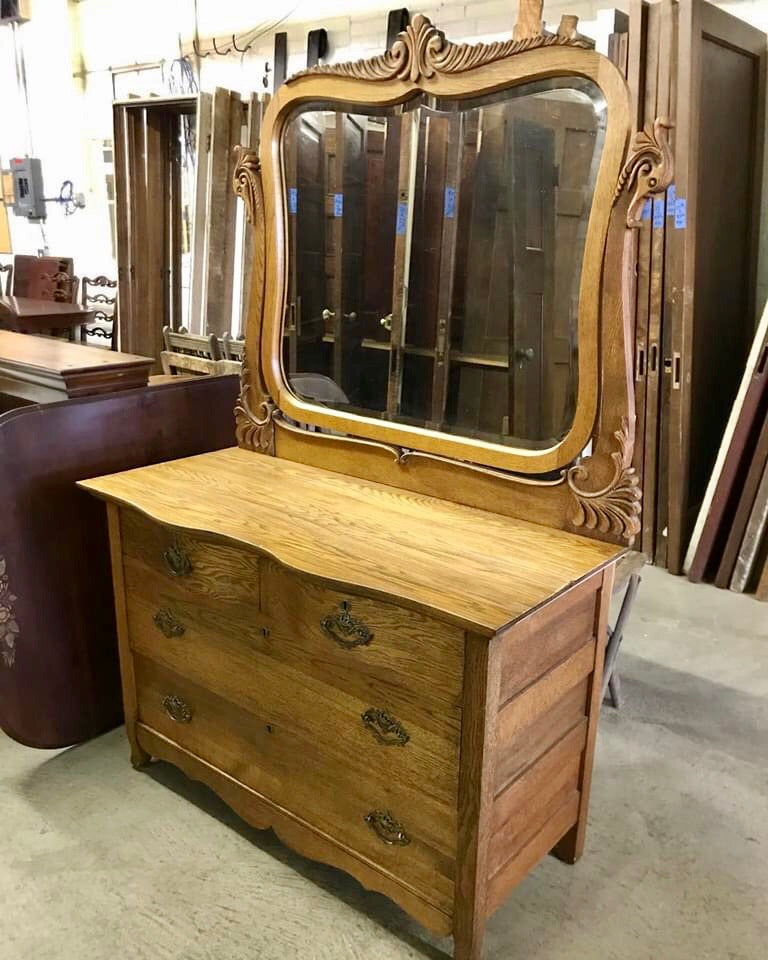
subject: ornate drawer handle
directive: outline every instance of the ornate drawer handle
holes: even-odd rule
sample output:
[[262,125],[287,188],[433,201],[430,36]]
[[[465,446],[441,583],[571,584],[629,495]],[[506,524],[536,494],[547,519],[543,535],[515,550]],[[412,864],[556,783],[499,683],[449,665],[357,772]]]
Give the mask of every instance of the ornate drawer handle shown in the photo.
[[378,741],[384,745],[393,745],[404,746],[411,738],[399,721],[385,710],[377,708],[370,708],[361,715],[362,721],[372,732]]
[[402,824],[395,820],[389,812],[376,810],[367,814],[364,819],[381,840],[390,845],[408,845],[411,841],[404,829]]
[[155,624],[167,638],[178,637],[182,636],[185,632],[185,626],[167,609],[164,608],[157,611],[153,618]]
[[170,572],[175,576],[179,577],[189,575],[192,571],[192,565],[188,555],[178,541],[174,541],[174,543],[163,553],[163,557]]
[[350,649],[355,647],[369,644],[373,639],[373,634],[365,624],[351,615],[350,610],[350,605],[348,601],[342,601],[338,612],[325,616],[321,621],[321,629],[343,647]]
[[169,695],[162,698],[162,705],[169,717],[175,721],[181,723],[190,723],[193,716],[193,710],[184,700],[177,696],[173,695]]

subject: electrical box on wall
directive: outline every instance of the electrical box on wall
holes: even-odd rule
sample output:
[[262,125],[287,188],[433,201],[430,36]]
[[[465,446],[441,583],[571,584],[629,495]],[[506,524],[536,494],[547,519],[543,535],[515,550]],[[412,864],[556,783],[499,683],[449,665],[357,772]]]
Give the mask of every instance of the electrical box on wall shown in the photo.
[[0,0],[0,25],[11,23],[22,23],[26,21],[30,18],[30,4],[29,0]]
[[12,158],[10,162],[11,173],[13,184],[13,210],[16,215],[25,217],[30,220],[36,221],[45,219],[46,214],[41,163],[39,159],[26,157],[24,158]]

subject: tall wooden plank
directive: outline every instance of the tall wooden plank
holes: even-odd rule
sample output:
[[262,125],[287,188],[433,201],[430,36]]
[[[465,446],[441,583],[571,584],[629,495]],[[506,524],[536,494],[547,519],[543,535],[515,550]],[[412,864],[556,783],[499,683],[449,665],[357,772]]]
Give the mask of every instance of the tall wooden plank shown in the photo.
[[461,164],[463,141],[464,117],[457,113],[449,118],[446,150],[444,206],[438,289],[438,307],[435,355],[433,372],[431,421],[428,425],[433,429],[440,429],[445,415],[448,387],[448,378],[452,337],[452,327],[457,245],[457,229],[460,204]]
[[[643,502],[641,546],[646,556],[653,557],[655,553],[659,416],[659,394],[661,371],[661,326],[659,310],[660,295],[658,273],[659,248],[664,244],[658,227],[654,227],[654,214],[663,202],[662,198],[654,198],[646,208],[647,214],[640,240],[639,266],[644,272],[638,276],[637,296],[639,314],[642,318],[646,349],[645,372],[644,433],[642,437],[643,453]],[[657,113],[658,72],[661,29],[660,6],[651,4],[647,11],[647,38],[644,104],[643,109],[644,123],[652,122]]]
[[229,203],[232,195],[230,176],[232,139],[231,135],[233,103],[236,96],[239,109],[239,96],[218,87],[213,95],[213,108],[211,128],[211,144],[208,159],[207,212],[205,224],[205,266],[202,327],[204,332],[210,332],[220,336],[230,331],[232,299],[232,257],[230,249],[234,239],[234,225],[231,220],[235,202]]
[[402,391],[404,326],[407,309],[410,260],[413,228],[413,200],[416,171],[416,154],[418,147],[418,112],[404,114],[401,120],[400,157],[398,179],[398,208],[395,240],[392,313],[389,319],[390,329],[390,358],[387,394],[387,414],[391,417],[399,413]]
[[768,464],[763,469],[762,475],[753,506],[750,512],[749,518],[730,584],[730,590],[737,592],[744,592],[749,586],[768,523]]
[[685,561],[685,571],[693,582],[699,582],[704,578],[712,556],[717,554],[717,540],[735,490],[739,488],[739,477],[743,472],[744,451],[751,447],[751,438],[760,418],[760,411],[768,394],[768,304],[763,312],[737,395],[722,439],[714,469],[700,509]]
[[195,195],[192,230],[192,276],[189,330],[193,333],[204,334],[203,307],[205,296],[206,264],[205,254],[208,190],[207,191],[210,146],[211,122],[213,98],[210,93],[199,93],[196,120]]

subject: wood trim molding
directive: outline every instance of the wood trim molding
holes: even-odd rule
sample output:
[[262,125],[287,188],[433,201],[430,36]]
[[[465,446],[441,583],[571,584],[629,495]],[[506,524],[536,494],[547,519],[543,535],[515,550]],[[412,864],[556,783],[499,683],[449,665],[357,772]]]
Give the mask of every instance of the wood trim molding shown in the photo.
[[371,58],[337,64],[322,64],[293,75],[286,83],[291,83],[304,76],[322,74],[368,81],[402,80],[416,84],[423,80],[430,80],[437,76],[461,73],[525,52],[543,47],[556,46],[593,47],[593,42],[579,35],[575,28],[577,18],[564,16],[557,33],[551,34],[543,30],[543,23],[539,19],[540,31],[524,30],[509,40],[475,44],[456,44],[446,39],[444,33],[434,26],[427,16],[419,14],[399,35],[390,49],[383,54]]

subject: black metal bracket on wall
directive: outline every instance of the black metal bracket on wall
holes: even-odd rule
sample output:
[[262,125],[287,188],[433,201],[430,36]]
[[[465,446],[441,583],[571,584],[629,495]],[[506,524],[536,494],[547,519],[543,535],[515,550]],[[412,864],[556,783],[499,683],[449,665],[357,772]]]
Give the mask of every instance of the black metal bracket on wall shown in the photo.
[[321,59],[325,57],[328,51],[328,42],[327,31],[322,28],[309,31],[307,39],[307,68],[311,68],[318,65]]
[[404,31],[410,22],[410,14],[407,8],[392,9],[388,14],[387,25],[387,40],[386,49],[390,49],[400,32]]
[[284,83],[287,73],[287,32],[275,33],[274,44],[274,60],[273,83],[273,92],[276,92],[279,87]]

